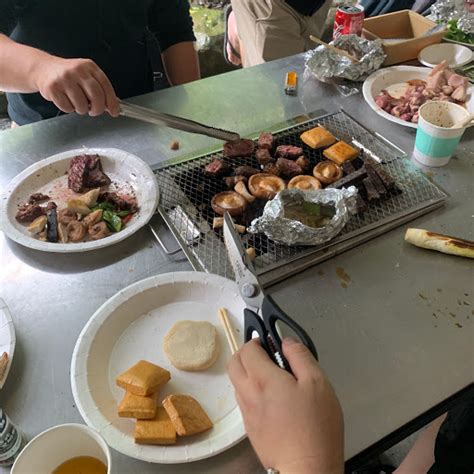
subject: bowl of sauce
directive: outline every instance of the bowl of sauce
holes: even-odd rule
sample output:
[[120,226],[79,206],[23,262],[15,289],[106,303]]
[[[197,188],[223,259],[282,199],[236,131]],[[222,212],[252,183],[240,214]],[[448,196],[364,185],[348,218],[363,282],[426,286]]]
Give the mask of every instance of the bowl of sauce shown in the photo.
[[39,434],[28,443],[17,458],[11,470],[11,474],[50,474],[111,474],[111,457],[109,448],[100,434],[92,428],[84,425],[71,423],[55,426]]

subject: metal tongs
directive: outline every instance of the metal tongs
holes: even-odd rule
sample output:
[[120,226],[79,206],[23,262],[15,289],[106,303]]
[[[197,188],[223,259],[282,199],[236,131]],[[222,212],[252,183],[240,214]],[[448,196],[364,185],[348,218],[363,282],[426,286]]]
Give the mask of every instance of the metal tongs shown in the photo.
[[227,212],[224,217],[224,239],[241,297],[247,306],[244,311],[244,334],[245,342],[251,341],[254,331],[258,334],[262,346],[273,361],[281,368],[291,373],[291,369],[282,352],[282,340],[277,327],[277,323],[282,323],[290,328],[307,348],[309,349],[316,359],[318,358],[315,345],[305,330],[278,307],[271,296],[265,295],[259,282],[254,268],[245,251],[240,238],[237,234],[231,216]]
[[225,141],[234,141],[240,139],[240,135],[237,133],[205,125],[188,119],[167,114],[143,107],[128,103],[123,101],[119,101],[120,107],[120,115],[135,119],[192,133],[205,135]]

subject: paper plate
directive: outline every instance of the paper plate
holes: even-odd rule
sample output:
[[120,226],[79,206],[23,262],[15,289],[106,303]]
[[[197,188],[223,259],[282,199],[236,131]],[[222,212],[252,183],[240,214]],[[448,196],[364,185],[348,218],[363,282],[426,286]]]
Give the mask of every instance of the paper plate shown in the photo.
[[[9,238],[24,246],[41,251],[63,253],[84,252],[98,249],[112,245],[127,238],[147,223],[154,213],[158,204],[159,193],[155,177],[150,167],[142,160],[134,155],[122,150],[110,148],[83,148],[57,154],[32,165],[17,176],[10,182],[0,204],[1,228]],[[42,192],[53,197],[70,192],[67,188],[67,173],[71,159],[78,154],[99,154],[104,171],[111,179],[116,190],[134,191],[138,202],[139,210],[123,230],[102,239],[94,241],[74,243],[54,243],[40,241],[29,234],[27,227],[16,221],[15,217],[18,205],[27,201],[32,193]]]
[[0,357],[5,351],[8,355],[8,363],[2,378],[0,380],[0,389],[2,388],[8,376],[14,353],[16,341],[14,325],[10,312],[5,302],[0,297]]
[[474,50],[474,44],[457,41],[449,38],[444,37],[443,40],[444,41],[455,44],[461,45],[469,48],[472,50]]
[[[136,283],[122,290],[105,303],[91,318],[82,331],[75,346],[71,364],[71,382],[74,399],[79,410],[86,423],[97,430],[111,447],[130,457],[154,463],[181,463],[194,461],[215,455],[236,444],[246,436],[240,412],[234,396],[234,391],[226,372],[226,365],[231,355],[225,335],[218,316],[218,309],[223,306],[227,309],[239,343],[243,340],[243,312],[245,305],[234,282],[215,275],[197,272],[177,272],[152,277]],[[135,420],[118,418],[117,407],[125,392],[115,384],[115,377],[141,359],[160,365],[171,372],[171,379],[160,393],[160,400],[173,392],[192,395],[204,408],[215,425],[212,430],[198,435],[178,439],[177,444],[170,446],[139,445],[134,443],[133,433]],[[173,367],[162,350],[163,339],[168,330],[179,320],[205,320],[214,324],[219,334],[220,354],[214,366],[202,372],[184,372]]]
[[[395,66],[379,70],[374,73],[367,78],[363,85],[363,95],[365,100],[368,104],[377,114],[386,119],[404,126],[413,128],[417,128],[417,124],[404,121],[382,110],[375,102],[375,98],[382,90],[386,89],[397,88],[401,89],[408,86],[404,85],[408,80],[417,79],[426,80],[431,70],[430,68],[407,66]],[[473,86],[468,88],[468,100],[466,104],[468,110],[474,114],[474,101]]]
[[450,68],[460,67],[467,64],[472,60],[473,56],[472,50],[464,46],[458,44],[448,43],[437,44],[431,45],[421,50],[418,57],[419,61],[424,65],[428,67],[433,67],[445,60],[447,60]]

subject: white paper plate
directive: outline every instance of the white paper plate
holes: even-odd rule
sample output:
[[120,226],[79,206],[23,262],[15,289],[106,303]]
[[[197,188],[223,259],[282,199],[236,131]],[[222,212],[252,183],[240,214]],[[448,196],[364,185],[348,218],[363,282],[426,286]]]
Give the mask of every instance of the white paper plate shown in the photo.
[[[417,124],[404,121],[382,110],[375,102],[375,97],[384,89],[392,90],[391,88],[399,89],[406,88],[406,81],[413,79],[417,79],[426,80],[431,70],[430,68],[407,66],[394,66],[378,70],[367,78],[363,85],[363,95],[365,100],[368,104],[377,114],[386,119],[404,126],[413,128],[417,128]],[[474,101],[473,86],[468,88],[468,94],[467,109],[474,114]]]
[[8,355],[8,363],[3,377],[0,381],[0,389],[2,388],[7,378],[14,354],[16,341],[14,325],[11,315],[5,302],[0,297],[0,357],[5,351]]
[[[246,436],[240,412],[234,397],[234,391],[226,372],[226,365],[231,355],[226,338],[218,317],[218,308],[227,307],[239,344],[243,338],[243,312],[245,305],[234,282],[215,275],[197,272],[177,272],[152,277],[136,283],[122,290],[105,303],[92,317],[81,332],[75,347],[71,364],[71,383],[75,402],[86,423],[97,430],[111,447],[130,457],[154,463],[181,463],[194,461],[215,455],[236,444]],[[171,371],[171,379],[160,394],[160,400],[171,393],[182,393],[191,395],[199,401],[209,415],[214,424],[213,430],[195,436],[179,439],[176,445],[170,446],[135,445],[133,437],[134,420],[118,418],[117,407],[125,392],[115,384],[115,377],[141,359],[145,359]],[[193,320],[205,320],[214,324],[219,334],[221,352],[214,366],[203,372],[185,372],[174,368],[168,360],[162,350],[163,337],[175,322],[186,319]]]
[[[102,248],[114,244],[127,238],[143,226],[150,220],[156,209],[159,197],[158,188],[154,174],[148,165],[138,157],[125,151],[111,148],[83,148],[57,154],[32,165],[17,176],[10,182],[0,204],[1,228],[9,238],[24,246],[41,251],[63,253],[83,252]],[[63,199],[68,194],[73,194],[67,187],[67,171],[71,160],[74,156],[85,153],[99,154],[104,171],[111,179],[114,185],[118,189],[134,191],[137,199],[139,210],[124,229],[105,238],[95,241],[72,243],[59,243],[43,242],[31,236],[25,226],[17,222],[15,218],[18,205],[27,201],[31,193],[42,192],[54,198],[62,195]]]
[[467,64],[472,60],[473,56],[472,50],[464,46],[458,44],[448,43],[437,44],[431,45],[421,50],[418,57],[419,61],[424,65],[428,67],[433,67],[445,60],[449,62],[449,67],[453,68],[460,67]]
[[474,50],[474,44],[462,42],[454,40],[444,37],[443,40],[444,41],[455,44],[461,45],[469,48],[472,50]]

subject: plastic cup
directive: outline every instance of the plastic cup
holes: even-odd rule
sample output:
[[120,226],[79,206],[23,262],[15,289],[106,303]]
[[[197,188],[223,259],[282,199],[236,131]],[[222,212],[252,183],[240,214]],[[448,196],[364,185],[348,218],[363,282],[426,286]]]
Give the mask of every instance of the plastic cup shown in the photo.
[[434,101],[423,104],[419,110],[419,118],[416,136],[415,148],[413,155],[415,159],[426,166],[437,167],[447,165],[459,143],[466,127],[456,128],[451,128],[455,123],[461,121],[469,116],[469,112],[461,106],[450,102],[440,101]]
[[87,426],[79,424],[63,424],[51,428],[41,433],[29,442],[16,459],[10,474],[49,474],[60,465],[69,459],[80,456],[92,456],[102,461],[107,467],[107,474],[111,474],[111,457],[109,448],[101,436],[94,430]]

